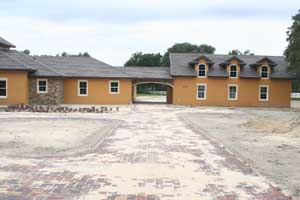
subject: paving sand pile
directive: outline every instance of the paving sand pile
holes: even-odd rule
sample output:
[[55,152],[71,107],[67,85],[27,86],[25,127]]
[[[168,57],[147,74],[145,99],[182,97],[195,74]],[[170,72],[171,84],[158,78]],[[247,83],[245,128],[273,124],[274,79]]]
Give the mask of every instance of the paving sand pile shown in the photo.
[[300,116],[297,116],[293,118],[285,118],[277,119],[273,117],[258,117],[255,119],[251,119],[245,123],[242,124],[241,127],[254,129],[259,132],[281,134],[285,136],[298,137],[300,137]]
[[14,119],[0,120],[0,151],[2,155],[40,157],[48,156],[67,155],[92,150],[98,143],[119,124],[114,121],[109,120],[87,119],[48,118],[22,118],[24,119],[16,118]]

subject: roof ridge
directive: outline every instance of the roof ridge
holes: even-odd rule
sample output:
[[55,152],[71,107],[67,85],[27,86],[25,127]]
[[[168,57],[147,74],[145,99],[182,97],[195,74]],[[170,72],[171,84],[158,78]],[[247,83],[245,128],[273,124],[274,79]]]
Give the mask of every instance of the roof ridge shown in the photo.
[[89,57],[87,57],[93,59],[94,60],[102,63],[108,66],[113,67],[113,66],[107,63],[97,59],[91,56]]
[[35,68],[28,65],[27,64],[20,61],[14,58],[3,51],[0,51],[2,54],[8,57],[18,63],[19,63],[24,66],[24,67],[29,69],[30,70],[37,70]]
[[[61,74],[55,70],[53,69],[49,66],[34,59],[33,57],[26,54],[22,53],[24,56],[30,58],[30,59],[38,64],[39,64],[46,67],[47,69],[55,73],[60,76],[64,76],[65,75]],[[21,53],[20,51],[19,53]]]

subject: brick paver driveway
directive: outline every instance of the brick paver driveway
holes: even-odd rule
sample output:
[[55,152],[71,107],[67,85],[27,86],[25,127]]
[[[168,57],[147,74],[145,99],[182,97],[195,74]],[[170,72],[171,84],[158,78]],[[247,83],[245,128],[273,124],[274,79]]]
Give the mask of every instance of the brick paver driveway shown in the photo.
[[78,199],[121,200],[125,199],[138,200],[174,199],[179,200],[192,200],[213,199],[220,200],[251,199],[282,200],[289,199],[274,187],[262,176],[257,174],[214,142],[206,137],[201,131],[195,130],[180,117],[180,112],[194,112],[195,109],[162,105],[135,105],[129,113],[107,114],[101,117],[125,120],[118,129],[94,150],[83,155],[64,157],[31,159],[27,158],[4,158],[0,158],[0,199],[24,200],[31,199]]

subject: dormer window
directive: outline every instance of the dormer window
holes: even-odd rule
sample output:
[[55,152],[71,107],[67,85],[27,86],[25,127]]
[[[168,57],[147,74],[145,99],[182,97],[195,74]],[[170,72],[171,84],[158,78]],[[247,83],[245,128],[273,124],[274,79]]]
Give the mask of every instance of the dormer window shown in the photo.
[[266,79],[270,78],[269,77],[269,70],[268,66],[262,66],[261,69],[261,78]]
[[198,67],[198,77],[206,77],[206,65],[204,64],[199,64]]
[[229,77],[232,78],[237,78],[238,76],[238,69],[237,65],[230,65],[229,70]]

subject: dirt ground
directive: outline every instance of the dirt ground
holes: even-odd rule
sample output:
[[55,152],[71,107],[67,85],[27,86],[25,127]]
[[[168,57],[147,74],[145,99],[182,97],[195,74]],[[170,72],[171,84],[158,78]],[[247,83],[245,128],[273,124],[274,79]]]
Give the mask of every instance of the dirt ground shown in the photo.
[[62,156],[76,154],[92,150],[97,143],[101,141],[104,137],[114,130],[114,129],[119,123],[119,121],[113,120],[80,119],[72,118],[72,119],[63,117],[45,118],[33,117],[23,118],[16,116],[9,118],[0,119],[0,155],[31,157]]
[[262,109],[248,109],[238,108],[234,109],[214,108],[206,108],[196,113],[182,114],[182,118],[214,139],[220,144],[236,155],[242,155],[241,159],[251,166],[258,170],[281,186],[281,188],[289,191],[294,196],[300,196],[300,112],[296,110]]

